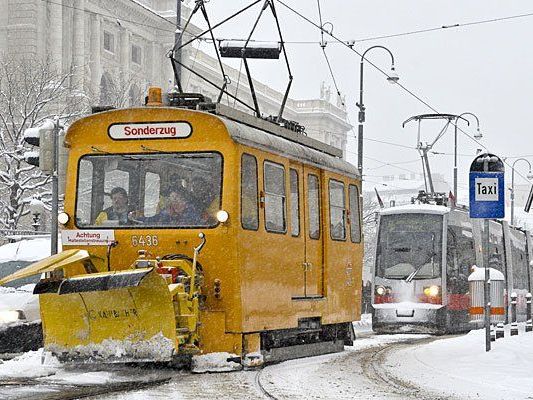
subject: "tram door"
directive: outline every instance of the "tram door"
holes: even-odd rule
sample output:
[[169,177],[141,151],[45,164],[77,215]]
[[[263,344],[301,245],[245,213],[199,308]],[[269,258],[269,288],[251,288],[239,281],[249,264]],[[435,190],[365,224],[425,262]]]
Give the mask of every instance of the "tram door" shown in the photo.
[[304,297],[323,297],[323,246],[324,234],[323,230],[322,193],[324,189],[322,186],[321,171],[315,168],[303,166],[304,184],[304,208],[303,213],[305,216],[305,228],[303,233],[305,242],[305,262],[303,266],[304,278]]

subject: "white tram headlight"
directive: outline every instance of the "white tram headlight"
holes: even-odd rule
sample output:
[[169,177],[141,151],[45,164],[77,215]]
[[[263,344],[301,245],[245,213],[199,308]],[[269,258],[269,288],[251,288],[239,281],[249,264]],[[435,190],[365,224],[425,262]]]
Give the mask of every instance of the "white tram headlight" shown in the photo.
[[223,210],[219,210],[216,215],[217,220],[221,223],[224,223],[228,221],[229,217],[229,215],[227,211]]
[[377,286],[375,289],[375,293],[378,295],[383,296],[386,292],[386,291],[385,287],[381,286]]
[[62,212],[58,214],[57,219],[59,223],[63,225],[67,224],[70,218],[68,213],[64,212]]
[[440,293],[440,287],[435,285],[432,285],[432,286],[424,288],[424,294],[429,297],[437,297]]

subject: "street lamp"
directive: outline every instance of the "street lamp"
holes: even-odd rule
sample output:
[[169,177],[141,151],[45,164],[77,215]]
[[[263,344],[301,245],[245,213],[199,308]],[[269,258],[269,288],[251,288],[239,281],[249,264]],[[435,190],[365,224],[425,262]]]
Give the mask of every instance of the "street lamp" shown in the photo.
[[529,169],[527,176],[528,179],[532,179],[533,177],[531,164],[527,159],[523,158],[519,158],[513,162],[512,166],[512,170],[511,191],[511,220],[510,222],[513,227],[514,223],[514,201],[515,195],[514,182],[515,164],[519,161],[524,161],[528,163]]
[[474,114],[470,112],[465,112],[457,116],[455,124],[454,135],[454,174],[453,191],[456,204],[458,196],[457,191],[458,182],[457,175],[458,171],[457,158],[457,152],[458,122],[462,117],[467,123],[469,126],[469,121],[462,116],[468,115],[472,116],[476,119],[477,125],[477,131],[474,137],[477,140],[481,139],[483,136],[480,131],[480,126],[478,117]]
[[360,64],[360,98],[358,103],[355,103],[359,109],[358,120],[359,123],[358,128],[358,169],[362,180],[363,172],[363,124],[365,121],[365,107],[363,101],[363,67],[365,56],[369,51],[373,49],[378,48],[382,49],[388,52],[390,56],[392,61],[391,66],[391,70],[386,80],[393,84],[399,80],[399,77],[395,70],[394,57],[391,51],[383,46],[377,45],[369,48],[362,54]]

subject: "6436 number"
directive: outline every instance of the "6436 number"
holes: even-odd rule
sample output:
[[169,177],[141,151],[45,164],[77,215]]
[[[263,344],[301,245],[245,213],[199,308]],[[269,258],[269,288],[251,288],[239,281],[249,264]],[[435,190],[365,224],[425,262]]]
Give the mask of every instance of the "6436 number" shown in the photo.
[[157,246],[158,246],[159,243],[158,238],[156,235],[132,235],[131,238],[131,245],[134,247]]

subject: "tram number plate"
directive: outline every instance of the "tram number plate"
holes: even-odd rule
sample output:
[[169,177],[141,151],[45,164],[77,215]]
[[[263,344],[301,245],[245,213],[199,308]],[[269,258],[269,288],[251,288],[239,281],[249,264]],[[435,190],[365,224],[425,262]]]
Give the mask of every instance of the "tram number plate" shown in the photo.
[[131,238],[131,245],[134,247],[157,246],[159,244],[158,237],[157,235],[132,235]]

